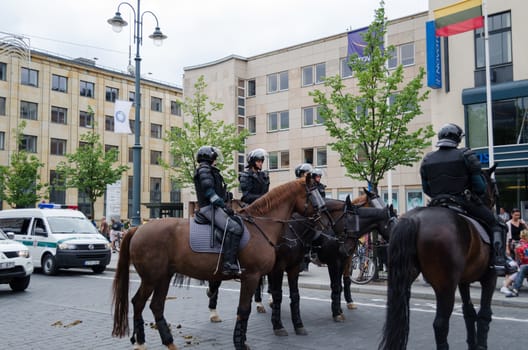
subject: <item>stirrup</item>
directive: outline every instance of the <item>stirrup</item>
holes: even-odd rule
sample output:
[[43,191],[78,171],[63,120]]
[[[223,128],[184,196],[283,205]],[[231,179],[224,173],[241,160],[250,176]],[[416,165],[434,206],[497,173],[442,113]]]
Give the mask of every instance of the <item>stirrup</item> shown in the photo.
[[504,266],[500,265],[495,265],[493,266],[497,276],[502,277],[504,277],[506,274],[506,270]]

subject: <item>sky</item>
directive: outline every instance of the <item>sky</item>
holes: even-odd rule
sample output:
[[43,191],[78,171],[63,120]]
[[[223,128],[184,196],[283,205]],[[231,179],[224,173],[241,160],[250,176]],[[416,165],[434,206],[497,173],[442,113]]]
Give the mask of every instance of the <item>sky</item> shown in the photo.
[[[248,57],[368,26],[374,17],[374,12],[381,2],[377,0],[269,0],[264,1],[242,0],[142,0],[140,4],[143,21],[143,41],[140,47],[141,73],[143,77],[181,86],[184,68],[214,61],[233,54]],[[129,61],[129,46],[133,65],[137,47],[133,41],[133,13],[130,6],[121,5],[120,12],[129,25],[120,33],[115,33],[107,22],[117,11],[120,0],[1,0],[0,23],[0,39],[8,34],[24,35],[33,49],[47,52],[69,58],[82,57],[95,60],[98,66],[126,72]],[[385,0],[386,17],[391,20],[427,10],[428,0]],[[146,10],[153,12],[158,20],[161,31],[168,36],[161,47],[156,47],[148,37],[154,30],[157,20]],[[137,0],[129,0],[132,7],[137,11]]]

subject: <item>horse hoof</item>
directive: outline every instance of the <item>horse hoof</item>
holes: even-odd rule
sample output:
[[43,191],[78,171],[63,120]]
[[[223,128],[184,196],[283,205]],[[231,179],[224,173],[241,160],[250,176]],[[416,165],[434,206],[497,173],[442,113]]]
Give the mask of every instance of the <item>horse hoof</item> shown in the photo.
[[295,331],[296,335],[308,335],[308,333],[304,327],[298,327],[300,328],[295,328]]
[[333,319],[336,322],[344,322],[345,320],[345,318],[343,314],[339,314],[341,315],[334,316]]
[[133,346],[133,349],[136,350],[146,350],[147,348],[145,344],[139,344],[135,343]]
[[288,336],[288,332],[283,328],[279,329],[274,330],[274,334],[277,336]]
[[215,316],[211,316],[210,318],[210,322],[215,323],[223,322],[222,321],[222,319],[217,315]]
[[266,310],[264,306],[262,305],[258,305],[257,308],[257,312],[260,313],[266,313]]
[[167,345],[168,350],[178,350],[178,349],[175,344],[171,343],[172,344]]
[[352,310],[357,309],[357,305],[355,303],[351,302],[352,303],[347,303],[347,309]]

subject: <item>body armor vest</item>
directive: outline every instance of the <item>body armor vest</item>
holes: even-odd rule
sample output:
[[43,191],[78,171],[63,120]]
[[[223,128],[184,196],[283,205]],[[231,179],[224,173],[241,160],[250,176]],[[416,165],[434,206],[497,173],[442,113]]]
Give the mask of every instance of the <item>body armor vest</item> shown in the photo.
[[432,197],[442,194],[460,195],[467,189],[471,189],[471,175],[469,172],[464,155],[464,149],[448,148],[442,148],[434,152],[429,153],[424,159],[422,165],[422,171],[425,173]]
[[202,162],[197,169],[194,176],[194,181],[196,192],[199,207],[202,208],[210,204],[209,198],[205,194],[208,189],[213,189],[216,194],[225,200],[226,198],[226,186],[223,179],[219,169],[211,165],[206,162]]
[[256,172],[251,170],[241,172],[239,177],[241,192],[242,190],[243,195],[241,199],[244,202],[250,204],[263,195],[269,191],[270,180],[268,175],[266,172],[260,171]]

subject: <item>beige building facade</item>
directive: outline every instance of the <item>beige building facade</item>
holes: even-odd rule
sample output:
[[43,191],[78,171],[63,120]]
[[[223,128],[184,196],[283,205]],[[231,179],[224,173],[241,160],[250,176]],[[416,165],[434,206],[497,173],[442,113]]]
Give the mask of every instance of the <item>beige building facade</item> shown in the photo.
[[[23,131],[23,145],[27,151],[36,155],[44,165],[40,172],[42,182],[52,183],[58,163],[66,160],[65,154],[74,152],[78,148],[81,135],[96,129],[106,149],[115,148],[119,150],[119,160],[115,163],[127,165],[131,168],[122,175],[120,188],[116,192],[120,206],[120,215],[122,219],[131,218],[132,194],[132,147],[134,143],[134,134],[118,134],[114,132],[114,114],[115,100],[135,101],[135,78],[125,73],[96,66],[94,61],[83,59],[69,59],[32,50],[29,57],[18,50],[4,50],[0,56],[0,165],[9,165],[11,155],[18,150],[14,130],[21,121],[25,121],[27,125]],[[163,139],[165,132],[182,123],[181,110],[182,89],[174,85],[141,79],[141,138],[142,152],[141,203],[179,202],[179,191],[173,190],[168,172],[159,165],[159,156],[169,163],[169,149]],[[49,201],[62,204],[77,205],[82,211],[98,220],[105,214],[108,204],[106,195],[95,202],[95,213],[90,213],[89,200],[75,189],[61,191],[51,187]],[[142,204],[141,217],[146,218],[159,216],[159,209],[149,209]],[[129,114],[131,129],[134,130],[135,108],[134,103]],[[88,112],[90,107],[94,112],[93,118]],[[2,207],[7,208],[5,201]]]

